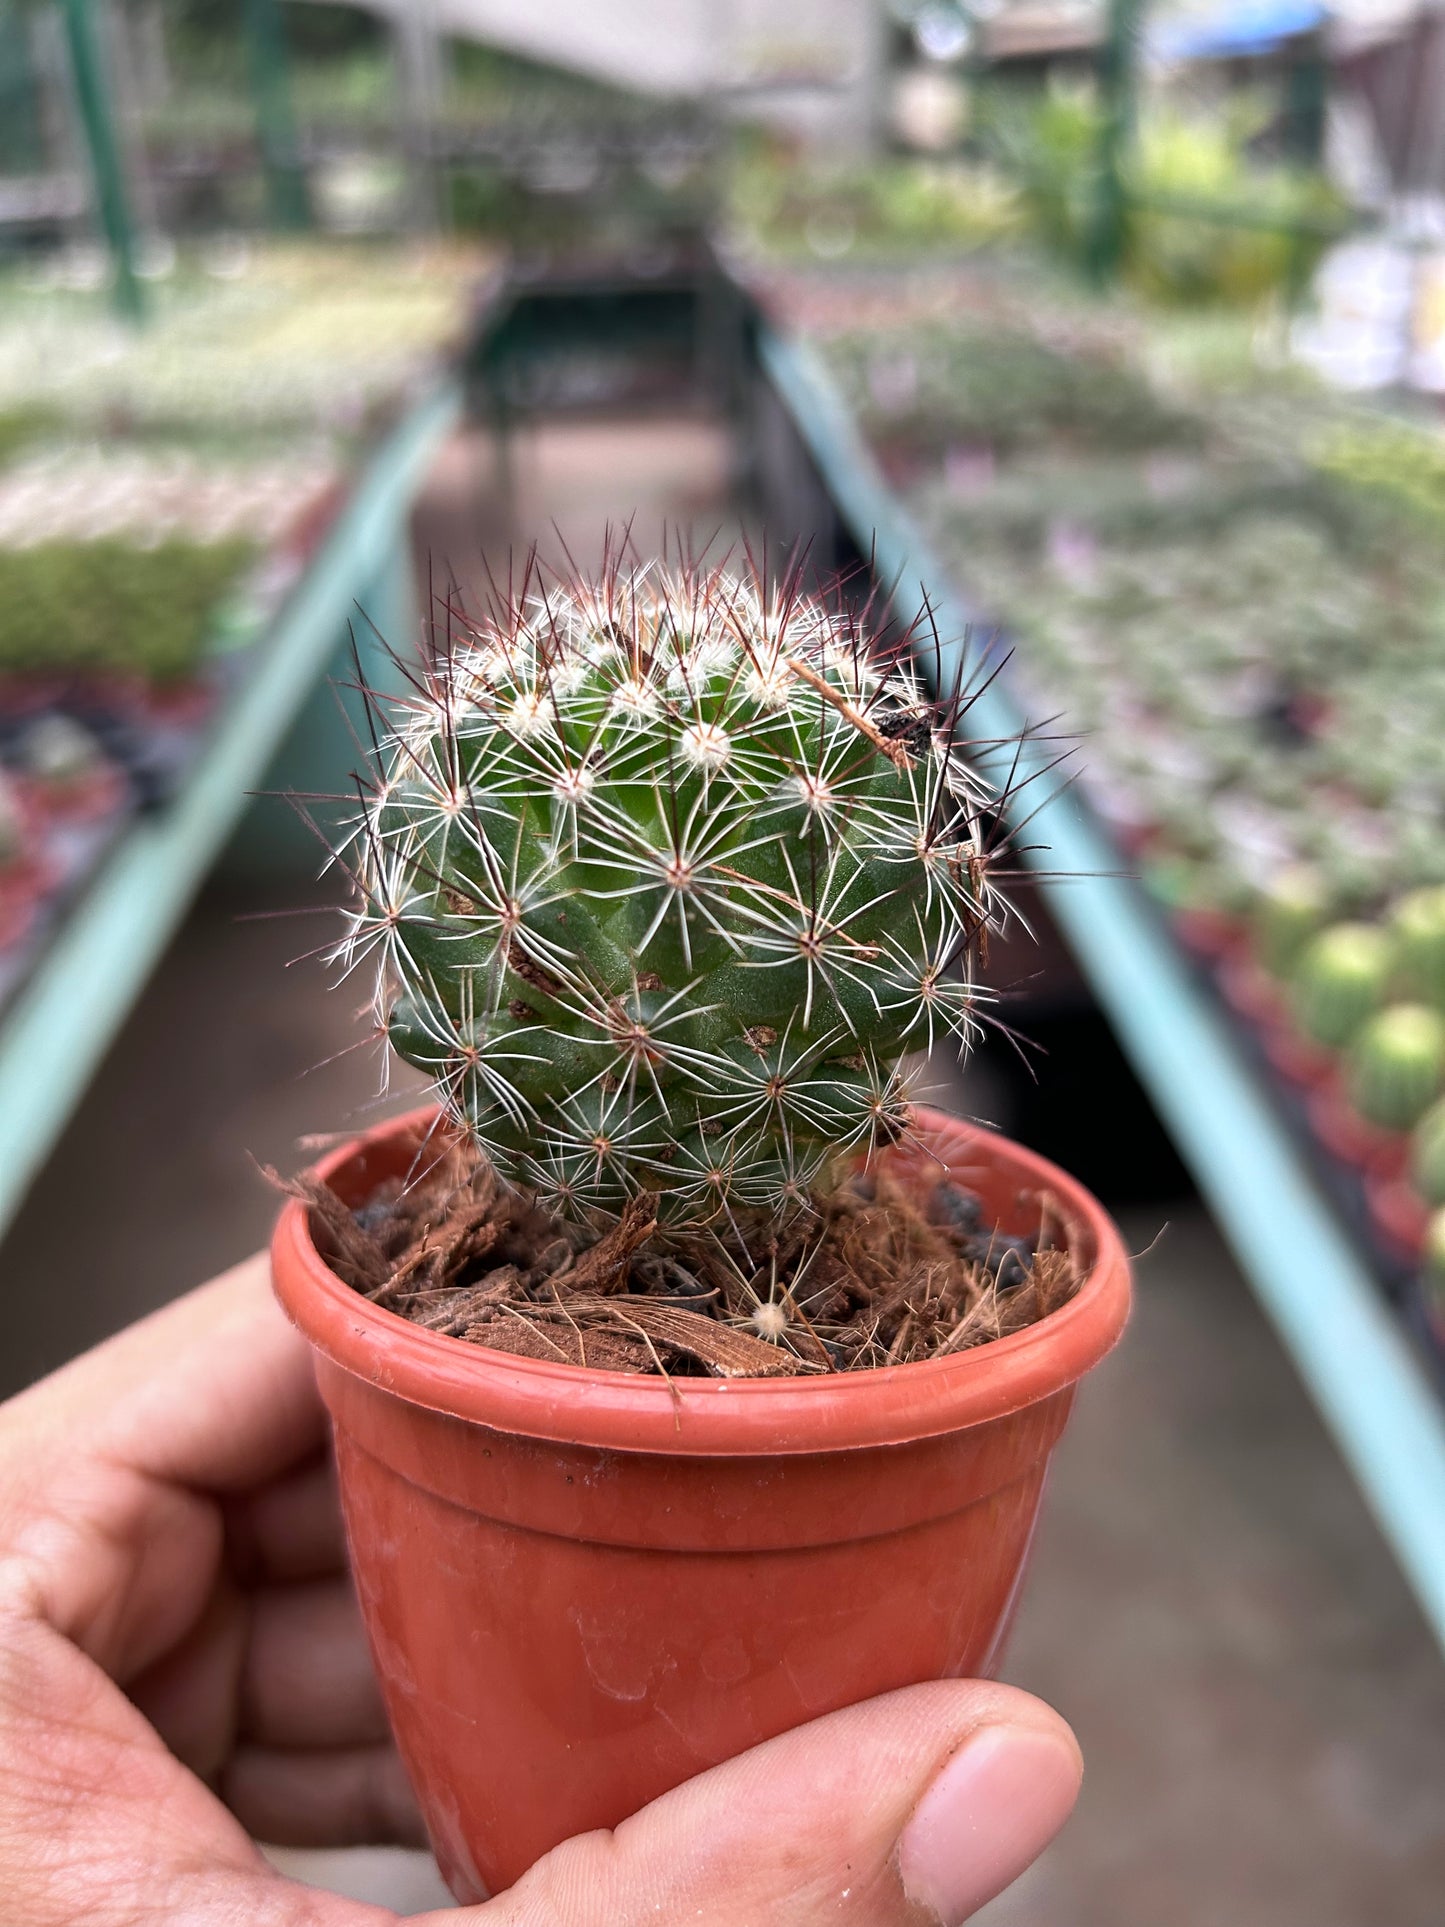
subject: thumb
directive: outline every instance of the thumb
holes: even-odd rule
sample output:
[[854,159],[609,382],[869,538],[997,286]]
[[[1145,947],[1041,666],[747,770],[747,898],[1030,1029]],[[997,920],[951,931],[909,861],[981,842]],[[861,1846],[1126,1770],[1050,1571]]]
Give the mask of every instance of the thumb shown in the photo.
[[673,1790],[616,1829],[569,1840],[540,1861],[508,1892],[481,1908],[429,1918],[431,1927],[468,1921],[479,1927],[647,1927],[704,1922],[709,1927],[806,1927],[845,1920],[853,1927],[949,1927],[968,1918],[1026,1868],[1061,1827],[1076,1800],[1082,1768],[1072,1732],[1048,1707],[1015,1689],[979,1682],[947,1682],[904,1689],[798,1728]]

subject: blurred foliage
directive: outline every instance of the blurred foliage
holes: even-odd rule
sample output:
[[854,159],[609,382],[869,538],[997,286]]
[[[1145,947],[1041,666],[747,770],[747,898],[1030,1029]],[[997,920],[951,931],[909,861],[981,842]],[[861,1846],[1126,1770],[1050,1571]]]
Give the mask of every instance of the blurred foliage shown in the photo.
[[713,181],[706,156],[681,153],[668,165],[653,165],[644,157],[598,154],[577,161],[569,178],[548,179],[537,172],[491,163],[455,166],[447,171],[448,204],[453,229],[505,245],[521,255],[543,250],[594,255],[648,247],[702,234],[708,228],[713,207]]
[[1085,258],[1100,191],[1097,166],[1103,127],[1092,89],[1076,85],[1050,85],[1042,89],[997,83],[982,91],[977,110],[978,138],[1009,178],[1017,182],[1032,234],[1050,249],[1080,264]]
[[0,410],[0,467],[5,466],[34,445],[56,434],[61,426],[59,418],[53,409],[37,404],[21,402]]
[[171,540],[146,549],[111,539],[80,543],[49,543],[23,549],[0,550],[0,672],[133,672],[156,684],[179,680],[194,672],[205,655],[209,621],[220,598],[254,553],[251,543],[236,541],[206,544]]
[[1399,420],[1357,421],[1332,429],[1319,440],[1315,456],[1321,468],[1346,484],[1392,505],[1404,506],[1438,530],[1445,521],[1445,445],[1438,432]]
[[[1241,96],[1225,112],[1189,113],[1164,100],[1142,110],[1134,137],[1125,147],[1121,178],[1126,197],[1122,271],[1126,283],[1153,300],[1180,306],[1247,305],[1304,287],[1331,235],[1345,228],[1345,206],[1322,176],[1301,168],[1256,161],[1249,151],[1266,118],[1261,102]],[[1087,262],[1103,189],[1100,168],[1104,128],[1101,108],[1089,87],[1054,85],[1039,93],[996,89],[987,94],[980,116],[983,141],[1005,171],[1018,180],[1036,236],[1080,264]]]
[[[440,52],[441,87],[436,109],[436,130],[446,138],[504,148],[507,134],[533,150],[549,141],[565,145],[633,138],[669,129],[696,129],[697,106],[659,100],[470,40],[444,39]],[[282,0],[290,89],[298,126],[313,139],[395,142],[403,106],[393,35],[384,17],[354,6]],[[186,0],[167,17],[166,50],[171,83],[164,100],[149,104],[145,129],[154,141],[250,141],[255,132],[243,0]]]
[[[1324,178],[1295,168],[1251,166],[1246,155],[1249,119],[1156,114],[1147,117],[1125,182],[1140,199],[1127,221],[1126,274],[1145,295],[1176,304],[1252,304],[1271,294],[1304,289],[1332,234],[1344,230],[1344,207]],[[1217,208],[1221,218],[1213,221],[1147,204],[1152,197]]]
[[632,94],[604,82],[473,41],[457,40],[448,43],[445,80],[446,110],[467,119],[470,124],[509,122],[526,129],[531,140],[547,135],[586,139],[604,131],[667,124],[678,118],[677,104]]
[[728,198],[730,226],[738,242],[773,255],[799,255],[824,260],[853,259],[913,250],[968,251],[1021,233],[1024,211],[1016,192],[994,170],[959,163],[892,157],[854,163],[805,161],[745,143],[732,170]]
[[[165,48],[170,83],[163,99],[147,102],[141,124],[146,139],[160,145],[251,143],[256,128],[244,24],[244,0],[178,0],[166,13]],[[292,99],[299,126],[308,131],[386,132],[394,124],[397,108],[390,38],[384,20],[364,9],[340,5],[317,6],[298,0],[283,0]]]
[[1140,372],[1106,355],[1067,352],[1025,331],[1003,329],[993,317],[963,317],[888,330],[845,331],[828,342],[828,358],[859,415],[872,432],[920,452],[960,443],[984,444],[1003,453],[1059,441],[1097,449],[1129,449],[1198,439],[1198,425],[1187,413],[1161,400]]

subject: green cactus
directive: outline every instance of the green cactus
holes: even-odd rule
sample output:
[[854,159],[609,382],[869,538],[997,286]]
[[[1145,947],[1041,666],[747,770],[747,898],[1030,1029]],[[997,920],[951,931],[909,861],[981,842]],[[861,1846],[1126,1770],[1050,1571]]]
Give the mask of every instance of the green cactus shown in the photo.
[[1393,945],[1384,930],[1369,924],[1349,923],[1335,925],[1317,935],[1304,949],[1293,977],[1293,1006],[1295,1018],[1305,1035],[1327,1048],[1344,1048],[1385,997],[1393,963]]
[[1414,1128],[1411,1150],[1411,1174],[1414,1185],[1420,1195],[1432,1208],[1445,1206],[1445,1099],[1432,1104]]
[[1265,970],[1277,978],[1289,978],[1306,944],[1326,921],[1330,906],[1329,892],[1320,873],[1309,865],[1296,864],[1280,872],[1261,893],[1254,905],[1251,922],[1258,957]]
[[1445,1071],[1445,1019],[1425,1005],[1398,1004],[1369,1017],[1351,1044],[1347,1080],[1351,1102],[1363,1117],[1382,1128],[1398,1132],[1412,1129],[1438,1096]]
[[1434,1211],[1429,1219],[1424,1242],[1421,1265],[1421,1284],[1425,1295],[1438,1316],[1445,1316],[1445,1207]]
[[968,1042],[978,1027],[970,964],[975,942],[1001,908],[991,881],[988,823],[999,801],[958,735],[961,705],[929,703],[897,648],[869,653],[858,623],[786,588],[771,595],[718,569],[610,571],[596,590],[535,581],[438,658],[396,718],[358,828],[359,899],[341,955],[379,965],[377,1012],[400,1056],[431,1073],[445,1106],[508,1178],[528,1185],[565,1218],[594,1226],[646,1191],[671,1225],[700,1224],[736,1206],[781,1212],[802,1202],[836,1155],[894,1141],[908,1128],[907,1083],[895,1060],[946,1030]]
[[1400,980],[1408,995],[1445,1009],[1445,886],[1429,886],[1410,892],[1395,905],[1390,921],[1397,948]]

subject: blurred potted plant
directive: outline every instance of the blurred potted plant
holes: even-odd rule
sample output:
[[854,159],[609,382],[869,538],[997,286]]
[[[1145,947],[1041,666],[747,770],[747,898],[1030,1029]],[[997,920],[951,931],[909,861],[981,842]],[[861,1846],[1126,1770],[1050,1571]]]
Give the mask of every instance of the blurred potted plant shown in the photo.
[[610,571],[597,589],[534,584],[438,656],[390,721],[350,857],[360,893],[341,954],[378,972],[377,1017],[402,1055],[435,1077],[440,1104],[333,1152],[283,1211],[272,1250],[278,1295],[313,1344],[332,1417],[355,1574],[391,1716],[448,1881],[467,1900],[507,1884],[560,1838],[619,1819],[689,1775],[820,1712],[908,1682],[992,1669],[1011,1620],[1047,1461],[1081,1377],[1119,1337],[1129,1300],[1126,1259],[1103,1211],[1066,1175],[992,1133],[911,1105],[899,1054],[977,1029],[972,959],[1001,913],[992,822],[1002,803],[963,727],[967,704],[927,699],[903,652],[800,594],[693,567],[666,576]]
[[1289,1023],[1266,1038],[1266,1048],[1274,1068],[1289,1082],[1308,1093],[1330,1090],[1338,1079],[1340,1055],[1387,996],[1394,959],[1393,947],[1385,930],[1365,922],[1334,923],[1314,936],[1297,954],[1289,985]]
[[1445,1102],[1436,1100],[1415,1125],[1410,1137],[1407,1168],[1399,1174],[1367,1180],[1366,1190],[1373,1231],[1388,1257],[1397,1265],[1418,1265],[1426,1243],[1432,1216],[1445,1207]]
[[1342,1160],[1378,1178],[1398,1179],[1408,1167],[1410,1146],[1408,1134],[1438,1096],[1445,1067],[1445,1019],[1425,1005],[1400,1003],[1389,1006],[1365,1020],[1348,1049],[1340,1082],[1317,1093],[1311,1101],[1311,1120],[1325,1147]]

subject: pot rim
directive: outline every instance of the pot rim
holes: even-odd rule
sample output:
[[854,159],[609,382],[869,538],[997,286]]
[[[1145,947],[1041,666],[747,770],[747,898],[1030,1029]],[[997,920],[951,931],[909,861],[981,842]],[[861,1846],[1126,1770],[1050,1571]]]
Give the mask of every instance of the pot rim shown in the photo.
[[[903,1444],[988,1423],[1068,1388],[1104,1357],[1121,1336],[1130,1306],[1129,1263],[1118,1230],[1093,1195],[1057,1166],[994,1132],[926,1107],[916,1108],[921,1134],[954,1169],[965,1165],[964,1151],[996,1151],[1030,1188],[1051,1193],[1084,1230],[1095,1255],[1089,1273],[1070,1301],[1029,1328],[954,1355],[852,1373],[788,1379],[642,1377],[508,1355],[429,1331],[373,1304],[336,1275],[315,1248],[304,1200],[291,1198],[280,1213],[271,1244],[273,1282],[282,1307],[318,1352],[336,1366],[405,1402],[487,1428],[574,1446],[694,1456],[741,1456],[844,1450]],[[436,1107],[427,1105],[386,1121],[331,1151],[311,1168],[323,1181],[364,1148],[432,1118]]]

